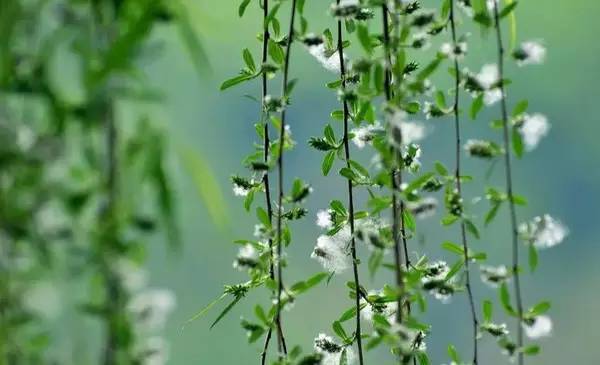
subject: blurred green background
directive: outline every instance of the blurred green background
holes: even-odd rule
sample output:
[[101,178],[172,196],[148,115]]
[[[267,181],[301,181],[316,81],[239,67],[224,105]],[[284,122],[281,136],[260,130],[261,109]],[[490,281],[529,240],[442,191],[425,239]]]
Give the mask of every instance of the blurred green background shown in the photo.
[[[252,8],[241,21],[237,16],[238,1],[188,0],[188,6],[209,57],[210,69],[199,77],[175,32],[167,27],[156,32],[155,41],[163,46],[160,57],[142,65],[154,86],[164,92],[165,102],[153,115],[167,124],[173,146],[190,145],[212,167],[225,198],[227,222],[220,226],[214,224],[198,193],[193,180],[174,152],[171,169],[175,177],[184,246],[179,254],[167,251],[160,235],[151,243],[149,269],[153,285],[171,288],[179,300],[166,332],[171,347],[169,364],[257,364],[263,341],[248,345],[238,317],[251,314],[253,304],[266,302],[267,290],[248,296],[216,329],[207,329],[214,312],[182,329],[182,323],[221,292],[223,285],[245,280],[245,275],[230,267],[237,248],[231,241],[252,235],[254,221],[230,191],[229,175],[244,172],[240,160],[251,150],[259,107],[243,94],[259,95],[258,81],[224,92],[217,91],[221,82],[237,73],[242,64],[241,48],[249,47],[258,59],[260,44],[255,38],[260,25],[258,9]],[[545,113],[553,125],[550,134],[537,149],[515,164],[517,192],[528,197],[529,205],[518,212],[521,221],[548,212],[570,226],[570,236],[561,246],[541,252],[538,272],[525,276],[525,302],[530,305],[546,297],[553,301],[554,336],[542,341],[542,353],[529,364],[598,364],[600,353],[599,283],[600,228],[597,212],[600,196],[600,171],[598,167],[600,124],[597,98],[600,81],[600,44],[597,40],[599,3],[586,0],[556,1],[522,0],[517,11],[519,40],[542,39],[549,51],[546,65],[523,68],[508,66],[508,75],[514,80],[509,90],[509,104],[528,97],[531,111]],[[315,191],[308,202],[309,218],[296,225],[285,277],[288,283],[308,277],[321,269],[309,256],[319,232],[313,215],[331,199],[344,199],[340,177],[322,178],[318,153],[306,147],[308,137],[320,134],[337,102],[334,93],[324,87],[325,83],[336,78],[325,71],[299,46],[294,47],[291,76],[299,79],[289,111],[289,121],[298,146],[287,158],[289,178],[302,177],[311,183]],[[320,332],[330,332],[330,322],[352,304],[343,285],[350,278],[342,275],[299,300],[291,312],[283,314],[289,343],[311,348],[314,336]],[[447,363],[446,346],[453,342],[465,356],[470,351],[467,303],[463,295],[456,296],[448,306],[433,302],[424,319],[433,325],[433,335],[427,339],[433,364]],[[52,348],[66,363],[87,364],[86,346],[76,338],[94,324],[64,310],[56,320],[60,332],[68,334]],[[425,161],[439,160],[451,166],[452,140],[448,137],[453,129],[449,119],[429,121],[433,132],[423,144]],[[509,239],[505,218],[484,231],[481,240],[472,242],[476,249],[489,251],[493,265],[508,261]],[[416,250],[420,244],[435,257],[443,255],[438,248],[443,239],[459,232],[441,228],[438,216],[421,223],[422,243],[410,242]],[[492,38],[483,37],[472,28],[467,63],[474,70],[495,59]],[[487,125],[498,116],[499,110],[493,107],[474,122],[464,119],[464,137],[486,135],[499,138]],[[307,6],[312,31],[322,31],[326,26],[328,1],[308,1]],[[490,364],[508,363],[492,340],[486,337],[480,341]],[[467,160],[464,169],[482,180],[488,164]],[[393,363],[389,353],[374,352],[367,355],[368,364]],[[496,292],[478,283],[475,288],[476,298],[496,298]],[[381,270],[375,282],[364,281],[369,289],[380,288],[390,274]],[[481,196],[484,186],[477,182],[467,187],[469,197]],[[498,167],[488,183],[502,187],[501,171]],[[480,218],[488,203],[481,202],[471,208]],[[437,72],[439,85],[449,84],[447,72]],[[365,247],[359,247],[359,254],[367,255]]]

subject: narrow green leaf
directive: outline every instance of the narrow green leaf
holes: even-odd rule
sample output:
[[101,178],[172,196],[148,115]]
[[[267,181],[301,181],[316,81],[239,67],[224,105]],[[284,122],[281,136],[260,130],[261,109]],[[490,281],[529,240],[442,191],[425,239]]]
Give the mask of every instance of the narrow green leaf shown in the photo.
[[501,205],[501,202],[495,202],[487,213],[485,217],[484,225],[486,225],[487,226],[495,217]]
[[368,29],[366,25],[361,23],[357,27],[357,36],[361,45],[368,55],[372,53],[372,46],[370,37]]
[[233,301],[228,304],[224,309],[217,317],[214,321],[210,326],[209,329],[211,329],[223,319],[231,310],[243,297],[244,296],[238,296],[233,299]]
[[484,300],[483,303],[483,318],[485,322],[490,322],[492,321],[493,313],[493,305],[491,301],[489,300]]
[[518,5],[517,1],[512,1],[514,2],[508,2],[508,6],[507,4],[500,12],[498,17],[503,18],[510,14],[516,7]]
[[407,209],[403,210],[403,221],[406,228],[412,232],[416,232],[416,225],[415,220],[411,212]]
[[243,51],[243,58],[246,65],[253,73],[256,69],[256,66],[252,55],[250,51],[246,48]]
[[238,13],[239,17],[243,17],[244,14],[248,5],[249,5],[251,0],[243,0],[238,9]]
[[522,100],[517,103],[512,112],[512,117],[516,117],[522,114],[527,110],[528,106],[528,101],[526,100]]
[[464,222],[468,232],[472,234],[476,239],[480,239],[480,235],[478,230],[476,226],[472,221],[468,219],[464,219]]
[[538,265],[538,255],[536,247],[532,244],[529,244],[528,255],[528,259],[529,265],[531,272],[535,271]]
[[339,321],[335,321],[332,325],[332,328],[335,334],[339,337],[344,341],[348,338],[346,333],[343,327]]
[[198,312],[191,317],[191,318],[186,321],[186,324],[194,321],[201,317],[205,314],[215,305],[222,300],[228,295],[227,293],[223,293],[222,295],[210,303]]
[[442,242],[441,247],[444,249],[450,252],[464,256],[464,251],[462,247],[454,243],[447,241],[443,243]]
[[471,105],[469,115],[472,120],[475,120],[482,109],[484,104],[483,99],[483,94],[479,94],[473,101]]
[[249,80],[250,80],[254,77],[250,75],[239,75],[225,81],[221,84],[220,89],[222,91]]
[[517,127],[513,127],[512,130],[512,142],[513,150],[515,154],[518,158],[521,158],[523,154],[524,148],[523,144],[522,137]]
[[329,151],[325,156],[323,160],[322,167],[322,172],[324,176],[327,176],[331,169],[335,161],[336,155],[336,151]]
[[533,316],[537,316],[546,313],[551,307],[551,303],[547,301],[544,301],[537,304],[529,310],[529,314]]

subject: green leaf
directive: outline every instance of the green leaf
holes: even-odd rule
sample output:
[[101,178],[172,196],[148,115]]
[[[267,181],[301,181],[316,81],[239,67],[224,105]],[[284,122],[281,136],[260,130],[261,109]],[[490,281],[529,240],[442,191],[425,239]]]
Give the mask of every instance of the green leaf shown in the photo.
[[348,214],[343,204],[343,203],[338,200],[334,200],[330,202],[330,208],[336,212],[337,213],[343,216],[347,216]]
[[262,207],[258,207],[256,210],[256,214],[259,220],[265,227],[270,228],[271,226],[271,222],[269,218],[268,213]]
[[401,213],[403,213],[402,217],[403,217],[404,226],[409,230],[412,232],[416,232],[416,225],[415,220],[411,212],[407,209],[406,209]]
[[487,7],[486,0],[473,0],[471,3],[472,8],[475,13],[483,12],[487,13]]
[[507,5],[503,8],[499,14],[499,18],[503,18],[510,14],[516,7],[518,5],[517,1],[512,1],[514,2],[508,2],[508,5]]
[[450,359],[456,363],[460,363],[461,362],[455,347],[453,345],[449,345],[447,350],[449,355]]
[[526,198],[520,195],[514,195],[513,193],[512,198],[512,202],[517,205],[523,206],[527,205],[527,201]]
[[354,170],[355,170],[361,175],[365,177],[369,177],[369,173],[368,170],[359,163],[353,160],[349,160],[348,162]]
[[335,321],[332,325],[332,328],[335,334],[339,337],[345,342],[348,337],[343,327],[339,321]]
[[359,24],[357,28],[357,36],[361,45],[368,55],[372,53],[372,46],[370,37],[369,32],[367,26],[363,24]]
[[528,101],[526,100],[522,100],[517,103],[512,112],[512,116],[513,118],[518,116],[522,114],[527,110],[528,106]]
[[239,295],[234,298],[232,302],[230,302],[218,316],[210,326],[209,329],[211,329],[227,315],[231,310],[243,297],[244,296]]
[[337,143],[334,132],[333,128],[328,124],[327,124],[324,130],[324,135],[326,139],[329,143],[334,145]]
[[249,5],[251,0],[243,0],[238,9],[238,13],[239,17],[242,17],[244,14],[248,5]]
[[443,92],[439,90],[435,92],[435,102],[439,109],[446,109],[446,101],[445,97],[444,92]]
[[429,172],[413,180],[403,191],[404,194],[410,194],[416,190],[421,188],[424,184],[428,182],[430,178],[434,176],[434,173]]
[[501,202],[495,202],[487,213],[485,217],[484,225],[486,225],[487,226],[495,217],[501,205]]
[[483,94],[479,94],[473,101],[471,105],[469,115],[472,120],[475,120],[482,109],[484,104],[483,99]]
[[339,172],[341,176],[345,177],[349,180],[350,180],[354,181],[357,177],[357,176],[352,169],[345,167],[344,167]]
[[480,239],[480,235],[478,230],[474,223],[470,220],[468,219],[464,219],[464,222],[468,232],[472,234],[476,239]]
[[499,291],[500,301],[503,307],[506,311],[509,314],[514,316],[516,313],[511,304],[510,294],[507,286],[506,283],[503,283],[500,288]]
[[322,167],[322,172],[324,176],[327,176],[331,169],[335,161],[336,155],[336,151],[329,151],[325,156],[323,160]]
[[210,303],[198,312],[191,317],[191,318],[186,321],[186,324],[190,323],[196,320],[201,317],[205,314],[215,305],[222,300],[228,295],[227,293],[223,293],[222,295]]
[[[343,313],[338,320],[338,322],[344,322],[349,320],[355,318],[357,310],[355,306],[354,306],[350,308]],[[368,305],[365,303],[363,303],[363,305]]]
[[430,362],[426,352],[421,351],[416,354],[419,362],[419,365],[430,365]]
[[344,117],[344,112],[341,110],[336,110],[332,112],[330,116],[331,116],[332,119],[342,121]]
[[246,65],[253,73],[256,69],[256,66],[252,55],[250,51],[246,48],[243,51],[243,58]]
[[249,212],[252,204],[254,200],[255,191],[254,190],[250,190],[244,200],[244,206],[245,210]]
[[524,148],[523,144],[522,137],[518,129],[519,128],[513,127],[512,130],[512,142],[513,150],[515,154],[518,158],[521,158],[523,154]]
[[280,65],[283,65],[285,59],[285,55],[284,51],[281,46],[276,43],[272,40],[269,40],[268,47],[268,52],[271,57],[273,61]]
[[485,322],[491,322],[493,315],[493,305],[491,301],[489,300],[484,300],[483,303],[483,318]]
[[447,241],[443,243],[442,242],[441,247],[444,249],[450,252],[464,256],[464,251],[462,247],[454,243]]
[[225,81],[221,84],[220,89],[222,91],[249,80],[253,79],[255,77],[252,75],[247,75],[243,74],[245,75],[239,75]]
[[446,275],[444,279],[447,281],[454,277],[460,270],[464,263],[464,259],[460,259],[452,265],[452,266]]
[[256,305],[254,309],[255,314],[258,319],[264,324],[266,325],[270,325],[270,321],[268,320],[267,316],[262,307],[263,306],[257,305]]
[[442,225],[447,226],[454,224],[459,218],[459,217],[452,214],[448,214],[442,218]]
[[435,168],[439,175],[443,176],[447,176],[448,175],[448,171],[444,165],[441,162],[437,161],[435,163]]
[[305,289],[310,289],[317,285],[327,277],[328,277],[329,273],[323,272],[314,275],[308,279],[306,280],[307,288]]
[[417,78],[420,82],[426,79],[437,69],[440,64],[442,60],[443,59],[437,58],[436,59],[428,64],[422,71],[418,73]]
[[538,265],[538,255],[536,247],[532,244],[529,244],[528,255],[528,259],[529,265],[531,272],[535,271]]
[[532,316],[537,316],[546,313],[551,307],[551,303],[547,301],[544,301],[537,304],[529,310],[529,314]]
[[539,354],[540,350],[540,346],[538,345],[532,345],[525,347],[522,351],[524,354],[529,355],[535,355]]

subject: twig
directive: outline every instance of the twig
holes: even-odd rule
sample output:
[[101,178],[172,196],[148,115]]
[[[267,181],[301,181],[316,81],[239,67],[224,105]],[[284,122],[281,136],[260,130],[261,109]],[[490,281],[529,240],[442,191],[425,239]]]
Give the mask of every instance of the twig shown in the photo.
[[[357,293],[355,298],[356,314],[356,337],[358,350],[359,364],[363,365],[364,361],[363,359],[362,338],[360,315],[360,297],[358,293],[360,292],[360,284],[358,270],[356,250],[354,211],[354,205],[352,179],[348,178],[347,182],[350,232],[351,236],[351,248],[354,282]],[[346,91],[346,74],[343,49],[343,42],[342,21],[338,20],[337,25],[338,37],[337,48],[340,64],[340,76],[342,84],[342,89],[344,95]],[[343,102],[343,115],[344,131],[343,140],[346,166],[349,170],[351,168],[350,159],[350,152],[348,134],[348,130],[349,110],[347,101],[344,97]],[[337,0],[338,6],[341,0]]]
[[501,91],[501,105],[503,132],[504,146],[505,152],[504,157],[507,192],[510,216],[512,237],[512,272],[514,276],[514,288],[516,299],[518,319],[517,330],[518,364],[524,365],[524,358],[522,350],[523,342],[523,331],[522,327],[523,309],[520,284],[519,269],[519,257],[518,236],[516,212],[513,196],[513,188],[510,149],[511,146],[509,137],[508,116],[506,102],[506,94],[504,84],[504,47],[503,45],[498,6],[498,2],[494,1],[493,15],[497,41],[498,53],[499,86]]
[[[281,113],[281,121],[279,133],[279,149],[277,166],[278,166],[278,190],[277,239],[277,279],[278,283],[276,315],[276,323],[281,326],[281,297],[283,290],[282,265],[281,267],[282,251],[282,231],[283,199],[284,195],[283,188],[283,179],[284,175],[283,166],[283,158],[286,118],[286,109],[285,106]],[[287,89],[291,51],[291,46],[293,42],[295,17],[296,13],[296,0],[292,0],[291,13],[285,55],[283,72],[282,99],[282,103],[287,104]],[[279,326],[279,339],[281,342],[283,354],[287,356],[287,347],[285,343],[285,338],[282,330]]]
[[[454,107],[455,141],[456,165],[455,176],[457,193],[462,202],[461,169],[461,138],[459,112],[460,76],[458,57],[455,53],[454,58],[455,79],[454,92]],[[478,330],[478,320],[475,307],[473,291],[471,284],[468,251],[468,247],[465,223],[461,220],[460,228],[462,244],[464,253],[466,284],[467,293],[470,307],[473,331],[473,364],[478,365],[478,344],[477,340]],[[450,9],[450,19],[453,47],[456,50],[457,44],[455,13],[455,1],[451,0]]]

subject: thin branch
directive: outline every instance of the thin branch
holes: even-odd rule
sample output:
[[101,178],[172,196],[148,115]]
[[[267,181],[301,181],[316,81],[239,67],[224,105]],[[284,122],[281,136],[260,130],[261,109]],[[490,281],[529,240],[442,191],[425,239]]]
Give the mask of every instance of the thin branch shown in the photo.
[[[402,200],[398,201],[398,196],[400,192],[400,187],[402,183],[402,170],[394,166],[390,172],[392,183],[392,232],[394,240],[394,250],[396,283],[399,293],[397,300],[397,304],[396,319],[398,324],[401,324],[403,319],[403,296],[404,287],[401,245],[404,251],[404,259],[405,269],[408,270],[410,264],[408,260],[408,253],[404,215],[405,206]],[[392,88],[391,84],[392,80],[391,70],[392,60],[390,52],[390,34],[387,4],[382,4],[383,30],[383,38],[386,61],[386,68],[384,84],[385,99],[389,103],[392,99]],[[400,159],[397,152],[393,150],[394,156],[394,160],[397,165]],[[400,139],[402,142],[402,134],[399,130]],[[404,362],[401,356],[400,358],[401,363]],[[408,313],[410,313],[410,307],[408,307]]]
[[[263,37],[262,60],[262,64],[267,63],[268,51],[268,44],[270,37],[268,26],[265,21],[267,19],[269,10],[269,0],[264,0],[263,9]],[[263,175],[263,182],[269,222],[272,223],[273,213],[271,198],[271,191],[268,170]],[[270,155],[270,141],[268,121],[269,120],[265,119],[263,132],[264,136],[263,145],[264,162],[268,164]],[[269,274],[271,279],[275,279],[273,252],[273,239],[270,237],[268,241],[269,249]],[[263,350],[261,354],[261,365],[266,365],[266,357],[272,335],[273,328],[270,327],[266,336]],[[263,109],[265,99],[268,94],[268,88],[267,75],[264,71],[262,74],[262,101]],[[278,319],[276,323],[278,334],[278,351],[281,352],[283,345],[281,330],[281,323]]]
[[521,350],[523,345],[523,330],[522,326],[523,310],[519,272],[519,257],[518,236],[516,212],[513,196],[513,187],[511,163],[510,150],[511,145],[509,137],[508,115],[506,101],[506,93],[504,85],[504,47],[503,45],[498,6],[498,2],[494,0],[493,16],[494,14],[494,25],[496,33],[498,52],[498,64],[501,95],[501,105],[503,132],[504,146],[505,152],[504,157],[507,192],[510,216],[512,237],[512,272],[514,276],[514,288],[516,299],[518,319],[517,330],[518,364],[523,365],[525,360]]
[[[356,313],[356,337],[358,350],[359,364],[364,365],[362,343],[362,337],[360,317],[360,298],[359,293],[361,288],[359,279],[356,250],[354,207],[353,191],[352,180],[348,178],[347,181],[348,199],[349,213],[349,219],[351,238],[351,248],[354,282],[357,292],[355,299]],[[338,37],[337,48],[340,64],[340,76],[342,84],[342,90],[345,95],[346,89],[346,74],[343,49],[343,42],[342,21],[338,20],[337,25]],[[343,115],[344,131],[343,140],[346,166],[349,170],[351,168],[350,159],[350,152],[348,134],[349,111],[347,99],[343,98]],[[338,6],[341,0],[337,0]]]
[[[282,227],[283,205],[283,196],[284,198],[283,183],[284,174],[283,167],[283,161],[284,143],[286,120],[286,110],[285,106],[281,113],[281,121],[279,133],[279,149],[277,165],[278,167],[278,189],[277,240],[277,279],[278,283],[277,296],[276,321],[281,327],[281,298],[283,290],[283,284],[281,260],[282,256]],[[283,72],[282,96],[282,103],[287,104],[287,89],[289,72],[289,68],[291,52],[291,46],[293,42],[295,17],[296,13],[296,0],[292,0],[291,12],[289,28],[288,32]],[[287,349],[283,332],[280,327],[279,335],[284,355],[287,355]]]
[[[457,193],[462,202],[461,169],[461,138],[459,112],[460,76],[458,56],[454,54],[455,83],[454,88],[454,107],[455,141],[456,165],[455,176]],[[478,332],[478,320],[476,312],[473,292],[471,284],[468,251],[468,247],[465,223],[461,219],[460,227],[462,244],[464,253],[466,284],[467,293],[471,312],[473,332],[473,364],[478,365],[478,344],[477,340]],[[450,19],[453,47],[457,49],[457,41],[455,15],[455,1],[451,0],[450,9]]]

